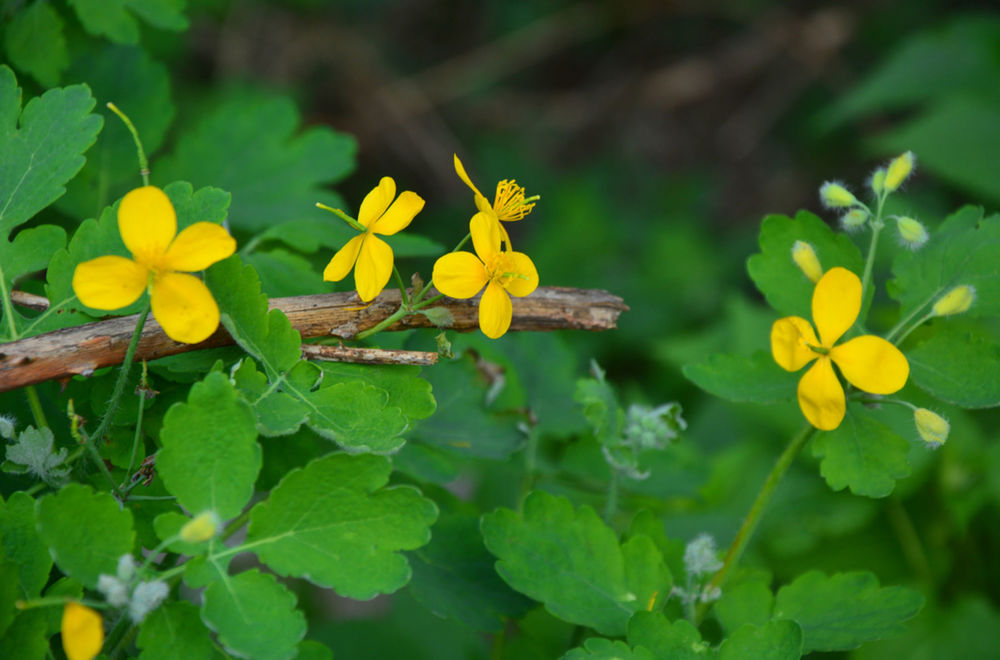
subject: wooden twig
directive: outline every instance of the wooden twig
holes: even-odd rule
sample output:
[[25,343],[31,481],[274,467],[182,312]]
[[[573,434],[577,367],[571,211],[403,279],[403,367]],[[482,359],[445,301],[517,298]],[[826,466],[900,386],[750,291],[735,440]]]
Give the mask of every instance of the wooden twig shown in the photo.
[[[117,364],[123,360],[137,317],[126,316],[64,329],[0,345],[0,392],[48,380],[91,374],[97,369]],[[615,328],[618,316],[628,308],[620,298],[604,291],[542,286],[526,298],[513,298],[512,331],[547,331],[561,329],[606,330]],[[389,317],[400,305],[399,290],[385,292],[368,305],[361,303],[354,292],[270,299],[270,308],[282,310],[303,339],[326,337],[349,339]],[[168,338],[154,319],[145,324],[135,356],[135,360],[151,360],[184,352],[233,345],[234,341],[222,326],[205,341],[194,345],[178,343]],[[478,299],[460,300],[443,298],[438,306],[447,308],[454,319],[453,331],[470,331],[478,329]],[[399,330],[434,326],[425,315],[415,313],[386,329]]]
[[407,350],[397,350],[312,344],[302,344],[302,357],[313,360],[383,365],[417,365],[426,366],[436,364],[439,355],[434,352]]

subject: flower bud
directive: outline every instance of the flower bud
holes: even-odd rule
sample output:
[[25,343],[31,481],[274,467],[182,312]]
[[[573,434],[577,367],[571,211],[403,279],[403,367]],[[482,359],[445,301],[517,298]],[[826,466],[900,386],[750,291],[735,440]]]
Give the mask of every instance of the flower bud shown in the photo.
[[685,569],[690,576],[718,571],[722,566],[722,562],[718,560],[715,542],[712,536],[706,533],[702,533],[688,543],[685,549],[684,560]]
[[220,523],[218,516],[213,511],[205,511],[192,519],[185,524],[180,531],[180,538],[184,541],[190,543],[198,543],[206,541],[212,538],[217,534]]
[[146,615],[160,605],[169,593],[169,588],[164,581],[140,582],[134,589],[129,607],[129,615],[133,622],[140,623],[145,619]]
[[932,311],[935,316],[948,316],[966,312],[971,306],[975,298],[975,288],[969,285],[960,285],[953,288],[940,298],[933,306]]
[[923,408],[917,408],[914,412],[914,421],[918,432],[920,436],[927,444],[933,448],[939,447],[946,441],[950,430],[950,424],[946,419],[930,410]]
[[862,208],[852,208],[841,217],[841,224],[844,230],[849,232],[853,232],[861,228],[868,221],[869,217],[868,211]]
[[104,640],[104,632],[101,617],[95,610],[76,602],[68,602],[65,606],[61,622],[61,633],[63,647],[68,660],[92,660],[101,650]]
[[906,179],[912,172],[915,162],[915,156],[911,151],[907,151],[891,161],[886,171],[884,182],[884,189],[890,192],[895,191]]
[[813,248],[809,243],[797,239],[792,248],[792,259],[809,280],[814,283],[818,282],[823,273],[819,260]]
[[858,201],[854,195],[845,187],[841,184],[836,182],[825,182],[820,189],[820,198],[822,203],[829,208],[845,208],[856,205]]
[[100,574],[97,583],[97,591],[103,595],[107,603],[115,607],[121,607],[129,602],[128,586],[117,578],[107,574]]
[[13,440],[15,435],[16,421],[14,417],[9,415],[0,415],[0,437],[7,440]]
[[900,238],[904,245],[912,250],[916,250],[923,246],[928,240],[929,236],[925,227],[918,221],[913,218],[907,217],[897,217],[897,228]]
[[883,168],[878,168],[872,175],[869,181],[869,184],[872,190],[877,196],[882,194],[885,188],[885,184],[886,170]]
[[124,554],[119,559],[117,566],[117,575],[118,579],[124,582],[130,582],[135,575],[135,560],[131,554]]

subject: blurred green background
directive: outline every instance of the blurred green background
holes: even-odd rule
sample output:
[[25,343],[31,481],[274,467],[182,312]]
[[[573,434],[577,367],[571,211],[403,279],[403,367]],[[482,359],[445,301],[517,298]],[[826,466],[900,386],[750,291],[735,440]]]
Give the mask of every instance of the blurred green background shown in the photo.
[[[499,179],[512,178],[542,200],[524,221],[509,226],[515,246],[535,259],[543,285],[603,288],[623,297],[632,310],[622,315],[617,333],[568,332],[534,343],[508,335],[494,349],[523,367],[543,355],[557,361],[565,401],[593,356],[628,403],[682,402],[691,432],[655,462],[653,477],[625,490],[666,519],[670,536],[687,540],[705,530],[727,545],[775,457],[800,420],[794,407],[729,405],[701,392],[683,378],[680,367],[717,351],[744,352],[765,348],[774,313],[765,308],[744,271],[763,215],[809,209],[821,214],[816,190],[825,179],[843,180],[860,195],[873,168],[908,148],[917,154],[919,168],[889,211],[912,215],[932,228],[963,203],[983,204],[990,213],[1000,204],[1000,14],[994,1],[706,2],[460,2],[456,0],[374,0],[258,2],[190,0],[186,32],[140,27],[142,50],[87,40],[77,26],[67,25],[69,67],[57,82],[90,81],[100,104],[113,99],[134,118],[150,151],[154,184],[180,178],[233,190],[237,238],[280,221],[316,220],[316,199],[353,209],[383,175],[428,200],[410,229],[449,247],[464,234],[473,198],[451,168],[455,152],[488,198]],[[914,473],[883,501],[830,492],[807,450],[781,486],[746,558],[784,582],[806,570],[874,570],[885,584],[919,585],[930,603],[902,638],[865,646],[856,657],[993,658],[1000,621],[1000,452],[996,411],[948,412],[954,429],[946,447],[933,455],[913,442]],[[349,658],[407,641],[415,657],[477,657],[478,635],[456,624],[437,621],[405,595],[388,604],[321,606],[346,620],[314,633]],[[275,240],[255,244],[254,263],[272,296],[351,288],[320,283],[318,274],[336,245],[309,249]],[[118,180],[94,181],[58,202],[67,218],[94,215],[93,192],[102,206],[133,186],[130,148],[123,130],[111,122],[89,158],[118,163]],[[547,461],[585,484],[601,461],[590,448],[555,442],[547,447]],[[305,127],[328,126],[357,140],[357,169],[349,175],[355,147],[340,134],[296,142],[296,110],[281,97],[293,98]],[[219,136],[229,150],[208,159],[184,141],[192,134]],[[480,475],[483,502],[514,472],[499,464]],[[392,616],[394,633],[380,637],[369,616]],[[432,259],[418,256],[400,264],[429,277]],[[882,284],[897,245],[886,239],[881,249]],[[907,439],[915,436],[906,413],[899,413],[898,429]],[[337,191],[318,199],[311,190],[332,183]],[[9,15],[23,3],[5,0],[0,13]],[[410,341],[432,351],[431,334]],[[44,73],[20,81],[31,92]],[[443,634],[451,639],[447,653],[436,644]]]

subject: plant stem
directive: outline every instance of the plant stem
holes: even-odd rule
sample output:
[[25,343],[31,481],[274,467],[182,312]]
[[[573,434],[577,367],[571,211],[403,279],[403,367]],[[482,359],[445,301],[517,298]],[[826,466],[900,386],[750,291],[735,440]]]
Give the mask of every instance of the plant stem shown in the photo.
[[407,293],[406,288],[397,267],[393,264],[393,273],[400,291],[403,307],[408,309],[410,306],[410,299]]
[[109,479],[113,480],[99,453],[97,448],[110,426],[119,404],[126,384],[129,371],[147,318],[150,310],[150,303],[147,301],[139,315],[136,326],[131,339],[107,408],[101,421],[95,433],[87,437],[86,445],[94,456],[99,466]]
[[37,427],[40,429],[49,427],[41,402],[36,389],[33,385],[28,385],[25,390],[31,412]]
[[899,337],[894,340],[893,344],[897,346],[903,342],[908,336],[912,332],[922,325],[924,323],[935,316],[933,310],[923,316],[916,322],[902,332]]
[[[778,459],[767,477],[739,531],[728,550],[723,565],[708,584],[709,589],[721,587],[730,571],[735,567],[755,530],[777,485],[781,480],[801,448],[814,432],[812,425],[806,425],[794,436]],[[698,612],[699,621],[707,605],[703,603]]]
[[132,136],[136,146],[140,170],[139,172],[145,186],[149,186],[149,176],[150,172],[147,159],[140,139],[136,128],[127,115],[126,115],[112,103],[110,101],[106,106],[119,117],[125,124]]
[[862,305],[871,284],[872,272],[874,263],[879,235],[884,225],[881,218],[886,195],[882,194],[878,198],[876,214],[871,224],[872,231],[872,235],[862,280]]
[[[142,427],[146,397],[143,395],[138,397],[139,401],[137,414],[137,418],[132,450],[129,461],[128,468],[125,473],[125,478],[129,479],[134,468],[139,446],[142,439],[142,435],[141,431]],[[142,374],[140,382],[140,386],[144,393],[148,386],[148,373],[145,359],[142,363]],[[128,485],[124,482],[120,488],[124,488]]]

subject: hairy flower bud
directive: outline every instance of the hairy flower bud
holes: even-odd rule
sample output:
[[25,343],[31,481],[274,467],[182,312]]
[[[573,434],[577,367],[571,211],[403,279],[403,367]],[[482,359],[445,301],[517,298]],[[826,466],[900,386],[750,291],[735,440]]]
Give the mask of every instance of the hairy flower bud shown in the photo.
[[180,531],[180,536],[183,541],[190,543],[198,543],[209,540],[215,536],[220,525],[220,521],[217,515],[211,511],[206,511],[201,513],[186,523]]
[[869,184],[873,192],[877,195],[881,195],[885,188],[885,184],[886,170],[883,168],[879,168],[874,172],[869,180]]
[[891,161],[886,171],[884,182],[884,189],[890,192],[895,191],[908,177],[911,173],[915,164],[915,156],[911,151],[907,151]]
[[853,232],[863,227],[870,217],[868,211],[862,208],[852,208],[845,213],[841,218],[841,224],[844,230],[849,232]]
[[811,282],[816,283],[821,278],[823,271],[817,256],[811,244],[798,239],[793,245],[791,252],[793,260],[803,273]]
[[900,239],[906,247],[916,250],[923,246],[928,240],[929,236],[927,230],[920,222],[912,217],[897,217],[897,228]]
[[930,446],[935,448],[941,445],[946,441],[950,431],[950,424],[946,419],[930,410],[923,408],[917,408],[914,412],[914,421],[918,432],[921,438]]
[[975,288],[969,285],[960,285],[953,288],[940,298],[937,301],[933,306],[932,311],[935,316],[948,316],[966,312],[971,306],[975,299]]
[[820,198],[822,203],[829,208],[846,208],[858,204],[856,197],[843,185],[837,182],[825,182],[820,189]]
[[134,589],[128,611],[133,622],[138,623],[142,622],[148,613],[160,605],[170,592],[166,583],[162,581],[140,582]]
[[687,544],[684,555],[684,564],[688,575],[698,575],[718,571],[722,566],[722,562],[718,560],[715,542],[712,536],[703,532]]

